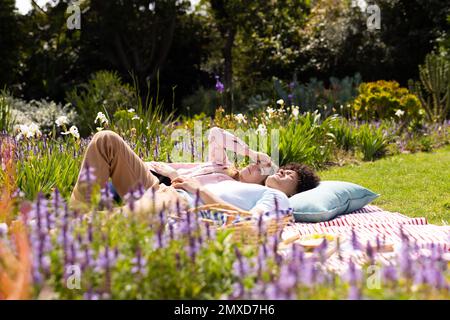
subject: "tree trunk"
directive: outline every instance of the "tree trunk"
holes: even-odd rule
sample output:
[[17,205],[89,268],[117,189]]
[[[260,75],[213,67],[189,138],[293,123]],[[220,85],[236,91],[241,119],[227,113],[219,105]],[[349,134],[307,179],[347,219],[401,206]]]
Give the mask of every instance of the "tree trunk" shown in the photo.
[[225,104],[230,113],[232,113],[234,105],[233,88],[233,61],[232,52],[234,44],[236,33],[236,29],[234,26],[230,26],[227,31],[225,44],[223,49],[224,67],[224,76],[225,94],[224,96],[225,100]]

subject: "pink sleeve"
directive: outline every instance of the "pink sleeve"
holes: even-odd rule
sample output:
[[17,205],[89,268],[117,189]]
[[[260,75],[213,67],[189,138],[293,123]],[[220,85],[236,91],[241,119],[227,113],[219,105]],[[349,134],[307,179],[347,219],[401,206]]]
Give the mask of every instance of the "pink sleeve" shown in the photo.
[[177,170],[180,169],[189,169],[194,168],[198,166],[203,163],[167,163],[169,166]]
[[210,128],[208,139],[209,145],[208,157],[208,161],[213,162],[211,163],[226,165],[231,164],[225,151],[233,151],[240,155],[249,155],[250,150],[246,143],[236,136],[224,130],[217,127]]

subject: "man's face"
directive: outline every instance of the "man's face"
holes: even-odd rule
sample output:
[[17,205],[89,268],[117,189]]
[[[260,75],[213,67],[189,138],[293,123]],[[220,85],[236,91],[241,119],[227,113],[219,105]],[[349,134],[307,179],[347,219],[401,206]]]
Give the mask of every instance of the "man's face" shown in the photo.
[[283,192],[288,196],[292,196],[296,193],[298,182],[299,177],[297,171],[289,170],[279,169],[276,174],[268,176],[265,182],[265,186],[279,190]]

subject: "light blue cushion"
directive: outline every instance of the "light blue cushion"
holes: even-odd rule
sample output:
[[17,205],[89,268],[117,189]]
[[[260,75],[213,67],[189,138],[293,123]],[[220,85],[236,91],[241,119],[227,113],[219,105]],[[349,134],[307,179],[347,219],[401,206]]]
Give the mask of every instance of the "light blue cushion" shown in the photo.
[[378,197],[379,195],[359,185],[352,183],[340,181],[322,181],[316,188],[296,194],[289,199],[291,207],[293,208],[293,214],[296,222],[320,222],[332,219],[340,214],[347,213],[360,209]]

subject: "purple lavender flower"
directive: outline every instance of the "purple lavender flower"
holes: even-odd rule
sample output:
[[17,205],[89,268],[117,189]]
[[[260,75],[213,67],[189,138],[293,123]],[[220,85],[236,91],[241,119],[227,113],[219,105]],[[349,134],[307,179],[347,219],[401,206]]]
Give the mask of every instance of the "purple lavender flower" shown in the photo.
[[411,278],[413,274],[413,263],[412,258],[410,252],[410,247],[408,242],[403,240],[402,245],[400,251],[399,260],[399,264],[401,272],[408,278]]
[[112,209],[113,200],[113,196],[112,191],[109,184],[107,183],[103,189],[102,187],[101,194],[101,202],[102,206],[106,207],[110,212]]
[[309,287],[310,287],[314,284],[316,272],[313,259],[309,258],[304,260],[302,272],[301,271],[299,281],[303,284]]
[[366,253],[370,264],[373,265],[375,260],[375,254],[373,249],[370,243],[370,241],[367,241],[366,249]]
[[288,265],[283,265],[280,271],[278,283],[278,287],[283,291],[287,293],[288,292],[295,287],[295,286],[297,282],[297,278],[295,274],[291,271]]
[[216,91],[220,93],[221,95],[224,91],[224,85],[220,80],[219,76],[215,76],[216,80],[216,86],[215,84]]
[[358,285],[362,279],[362,275],[360,271],[356,267],[355,263],[351,260],[350,260],[346,277],[350,285],[349,290],[348,299],[353,300],[357,300],[361,299],[361,291]]
[[272,283],[269,283],[266,288],[265,293],[265,297],[270,300],[280,300],[284,298],[279,289],[277,285]]
[[382,270],[382,276],[385,282],[390,282],[395,283],[398,279],[397,273],[397,269],[392,265],[386,265]]
[[131,261],[133,266],[131,270],[132,273],[134,274],[138,274],[145,275],[146,273],[144,261],[142,256],[142,252],[140,248],[138,247],[136,250],[135,256]]
[[95,169],[91,167],[90,167],[88,163],[87,162],[81,171],[80,176],[80,182],[85,182],[87,187],[85,196],[89,204],[91,201],[93,183],[95,182],[96,178],[95,173]]
[[293,98],[294,97],[293,94],[289,94],[288,97],[288,99],[292,104]]
[[354,250],[360,250],[363,248],[358,240],[357,235],[354,229],[352,229],[351,238],[351,243]]
[[233,284],[233,291],[231,295],[230,299],[239,299],[243,297],[245,292],[245,289],[242,283],[241,282],[237,282]]

